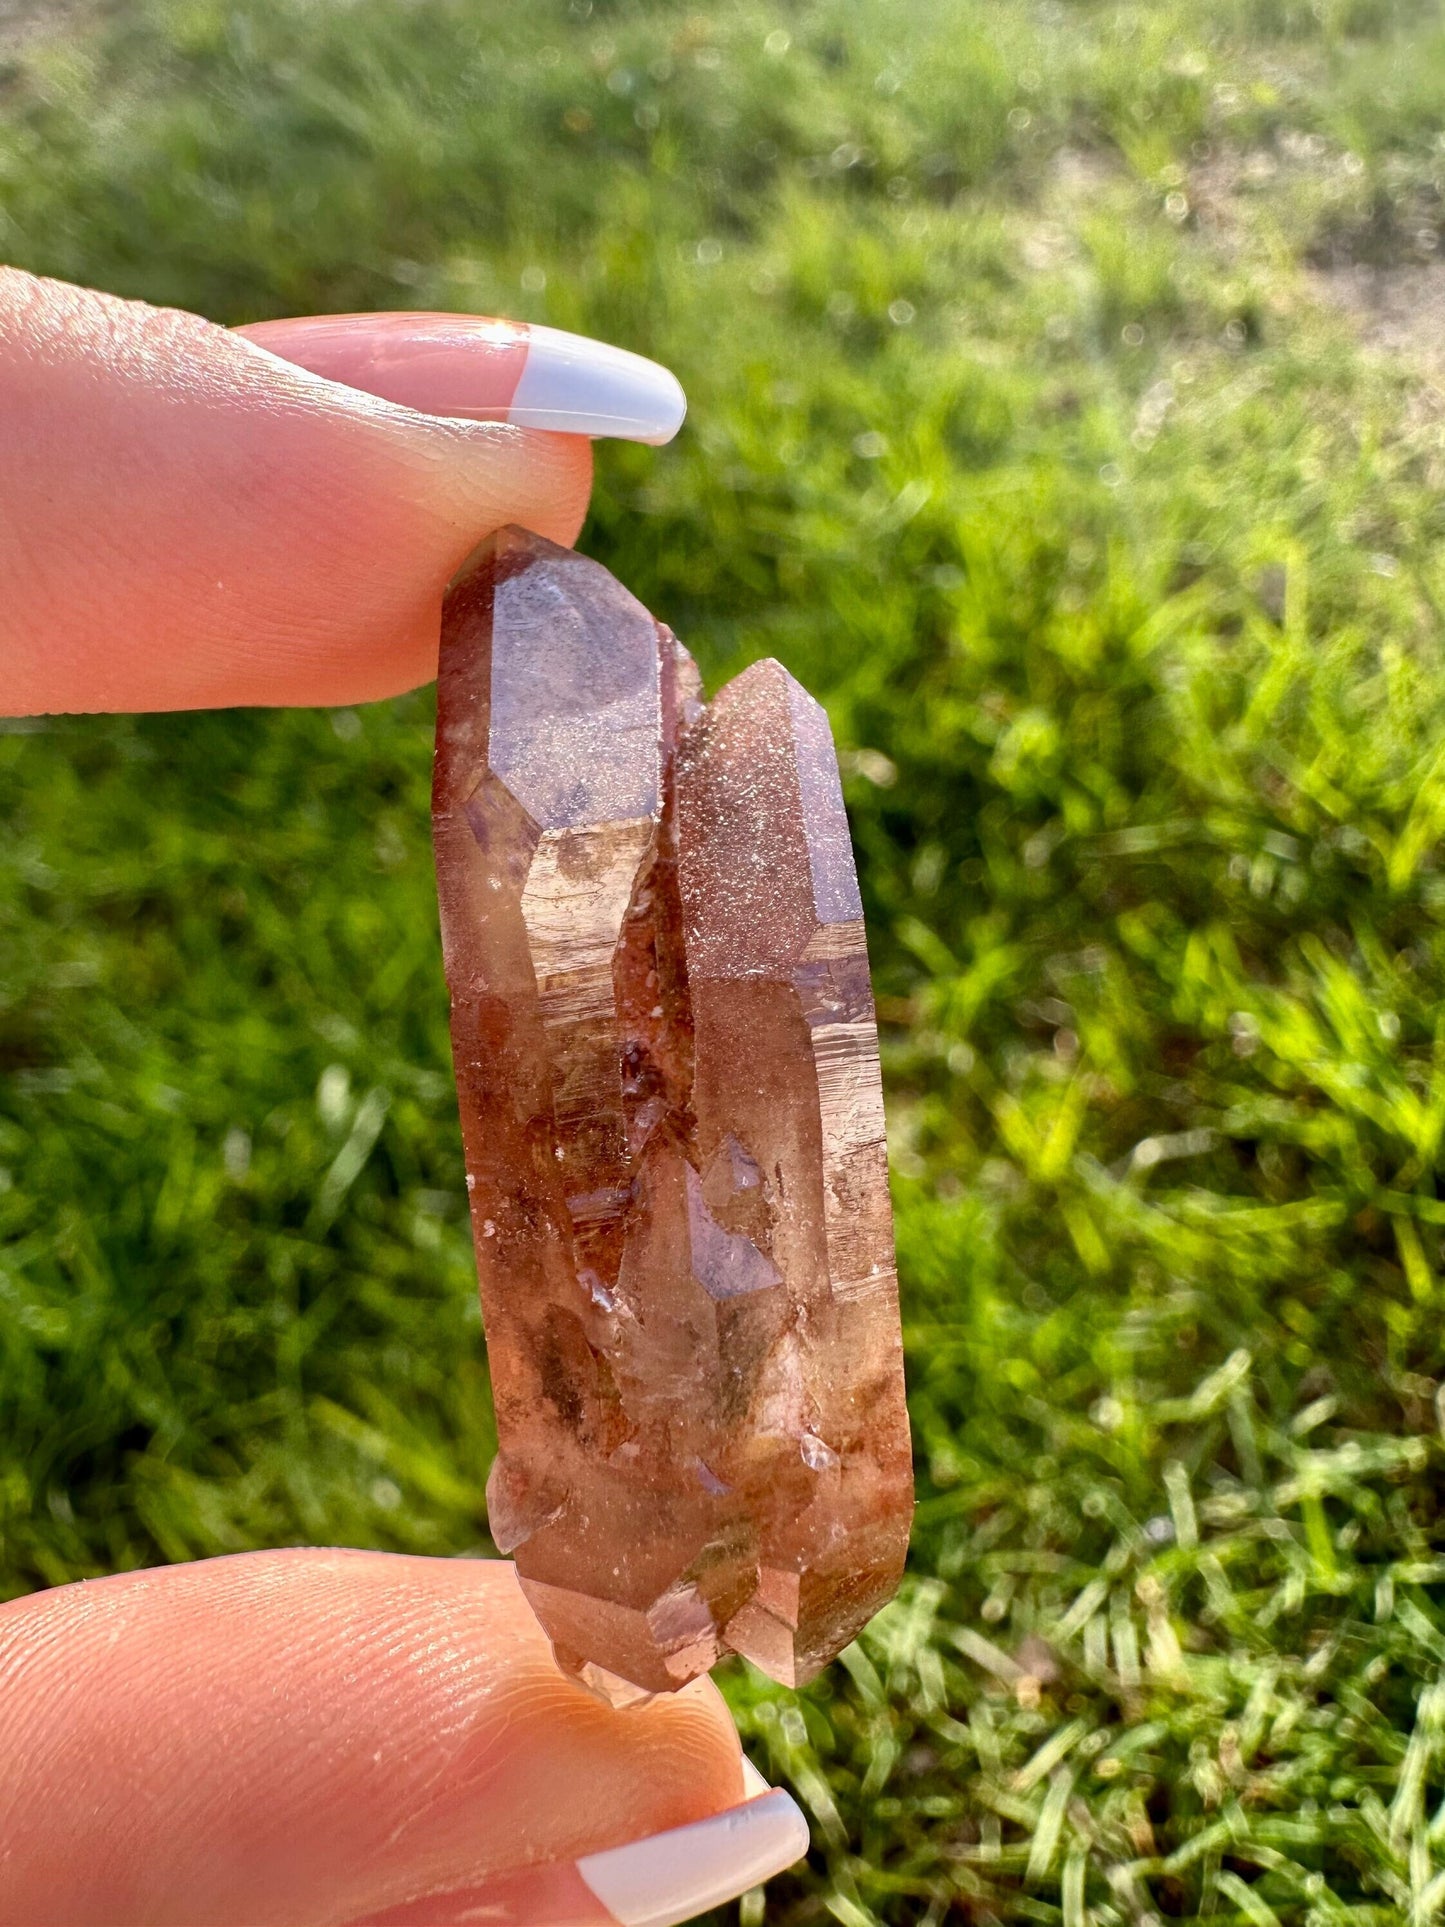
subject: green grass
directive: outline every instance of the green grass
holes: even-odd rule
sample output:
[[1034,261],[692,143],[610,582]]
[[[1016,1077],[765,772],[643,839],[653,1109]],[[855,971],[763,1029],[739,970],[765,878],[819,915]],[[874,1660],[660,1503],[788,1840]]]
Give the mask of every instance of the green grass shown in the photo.
[[[587,545],[681,631],[713,680],[774,652],[828,700],[843,750],[885,1034],[920,1498],[912,1575],[901,1598],[817,1686],[793,1696],[739,1669],[723,1681],[760,1765],[795,1787],[815,1819],[811,1867],[768,1890],[777,1922],[1420,1923],[1445,1912],[1445,1285],[1445,449],[1438,401],[1312,301],[1310,262],[1429,260],[1445,198],[1445,35],[1435,8],[1376,1],[817,0],[811,6],[176,0],[36,48],[0,85],[0,253],[23,265],[237,320],[313,308],[461,305],[583,328],[662,355],[690,389],[693,424],[672,450],[605,449]],[[51,722],[0,737],[0,1594],[135,1564],[308,1539],[454,1553],[486,1548],[481,1479],[492,1441],[446,1040],[427,825],[429,697],[359,711]]]

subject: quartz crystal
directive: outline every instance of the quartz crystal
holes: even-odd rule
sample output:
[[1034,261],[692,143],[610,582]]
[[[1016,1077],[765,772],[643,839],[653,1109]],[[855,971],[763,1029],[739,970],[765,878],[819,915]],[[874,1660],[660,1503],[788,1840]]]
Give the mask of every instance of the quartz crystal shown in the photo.
[[598,564],[516,528],[491,538],[450,589],[443,617],[433,810],[452,1036],[500,1449],[487,1484],[490,1525],[566,1668],[614,1695],[674,1689],[735,1651],[788,1685],[811,1678],[896,1588],[909,1534],[912,1488],[875,1023],[858,889],[829,725],[820,707],[776,661],[754,663],[704,707],[696,669],[683,647]]

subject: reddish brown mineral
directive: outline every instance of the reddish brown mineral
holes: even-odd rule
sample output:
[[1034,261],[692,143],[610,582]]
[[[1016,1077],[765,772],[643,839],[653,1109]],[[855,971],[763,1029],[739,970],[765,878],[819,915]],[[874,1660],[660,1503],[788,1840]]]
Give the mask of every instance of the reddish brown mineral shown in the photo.
[[830,732],[823,711],[775,661],[754,664],[704,708],[689,655],[600,565],[513,528],[489,541],[449,592],[443,620],[433,809],[452,1033],[500,1448],[488,1485],[490,1523],[565,1665],[597,1684],[672,1690],[734,1650],[789,1685],[815,1675],[895,1590],[907,1545],[912,1494],[877,1045],[858,890]]

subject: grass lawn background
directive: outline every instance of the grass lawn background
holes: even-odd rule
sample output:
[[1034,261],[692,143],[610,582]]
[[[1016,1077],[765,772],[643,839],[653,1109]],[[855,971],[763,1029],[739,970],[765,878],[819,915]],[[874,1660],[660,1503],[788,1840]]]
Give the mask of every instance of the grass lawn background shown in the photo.
[[[1332,293],[1437,300],[1445,190],[1445,34],[1437,8],[1376,0],[817,0],[796,6],[476,0],[172,0],[30,40],[0,72],[0,258],[232,321],[311,310],[438,305],[525,316],[653,351],[682,375],[694,414],[671,450],[605,447],[584,541],[688,640],[712,682],[772,652],[828,701],[843,754],[883,1022],[921,1506],[905,1592],[817,1686],[788,1694],[740,1667],[722,1677],[755,1758],[811,1811],[815,1854],[766,1898],[777,1922],[1427,1922],[1445,1910],[1445,1520],[1441,1516],[1445,1231],[1445,404],[1425,365],[1363,345]],[[481,1481],[493,1441],[448,1054],[427,818],[431,698],[362,709],[24,723],[0,733],[0,1596],[136,1564],[309,1540],[448,1554],[487,1551]]]

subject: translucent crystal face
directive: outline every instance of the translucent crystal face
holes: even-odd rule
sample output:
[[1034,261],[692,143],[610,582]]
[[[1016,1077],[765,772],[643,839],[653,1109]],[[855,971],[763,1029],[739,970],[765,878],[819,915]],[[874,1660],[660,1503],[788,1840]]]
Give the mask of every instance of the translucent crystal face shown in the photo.
[[482,550],[449,594],[443,624],[433,816],[456,1065],[500,1447],[488,1487],[490,1521],[564,1662],[590,1679],[666,1691],[737,1650],[787,1684],[815,1674],[895,1589],[906,1548],[912,1493],[876,1039],[860,904],[831,738],[823,711],[776,662],[754,664],[704,708],[687,652],[598,565],[519,530],[505,530]]

